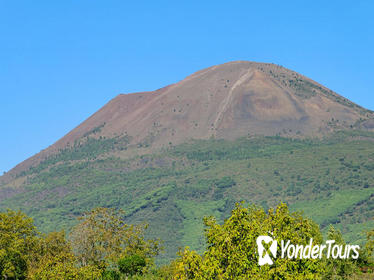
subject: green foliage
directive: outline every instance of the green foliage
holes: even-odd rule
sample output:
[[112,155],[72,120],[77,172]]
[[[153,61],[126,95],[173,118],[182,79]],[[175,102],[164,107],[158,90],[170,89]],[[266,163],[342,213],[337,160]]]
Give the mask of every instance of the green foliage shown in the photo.
[[207,250],[202,257],[187,248],[183,251],[177,265],[179,269],[176,279],[323,279],[326,267],[323,260],[315,259],[296,259],[276,258],[272,266],[259,267],[256,240],[258,236],[271,234],[275,240],[289,240],[294,244],[307,244],[312,237],[314,244],[321,244],[322,236],[317,225],[310,220],[303,218],[299,213],[290,213],[286,205],[281,203],[276,209],[270,209],[267,214],[263,209],[253,207],[245,208],[239,204],[232,212],[231,217],[225,221],[223,225],[219,225],[213,217],[205,219],[206,230]]
[[[97,208],[83,216],[79,225],[89,238],[81,237],[73,240],[73,247],[83,249],[83,253],[74,254],[69,240],[65,240],[65,232],[53,232],[47,235],[39,234],[29,218],[21,212],[8,211],[0,214],[1,279],[58,280],[118,280],[122,279],[137,280],[148,280],[163,279],[167,280],[188,279],[349,279],[372,279],[372,274],[359,272],[357,266],[364,272],[373,267],[373,242],[374,230],[369,231],[367,235],[368,241],[361,253],[363,257],[357,261],[334,259],[300,259],[274,258],[274,265],[259,267],[256,240],[259,235],[270,235],[277,240],[290,240],[291,243],[307,245],[312,237],[314,245],[322,243],[322,235],[317,224],[297,213],[290,213],[286,204],[281,204],[267,212],[253,205],[246,209],[243,204],[237,204],[230,217],[221,226],[213,216],[204,218],[207,249],[204,254],[200,255],[186,247],[175,261],[158,268],[154,266],[151,258],[158,253],[159,247],[158,242],[143,239],[143,227],[137,228],[123,223],[121,211],[103,208]],[[346,244],[340,231],[330,226],[327,238],[335,240],[337,244]]]
[[73,250],[81,266],[92,265],[96,266],[100,269],[104,269],[122,258],[136,255],[149,262],[154,256],[158,254],[161,248],[158,240],[144,240],[144,231],[147,226],[143,225],[136,226],[127,224],[123,222],[123,212],[105,208],[96,208],[89,212],[79,219],[82,221],[74,227],[70,234]]
[[214,215],[219,222],[228,217],[236,202],[242,200],[259,204],[267,209],[275,206],[281,201],[287,202],[292,211],[304,211],[305,215],[320,224],[322,232],[326,235],[330,224],[341,231],[347,242],[363,243],[367,237],[362,233],[374,227],[374,179],[372,175],[374,163],[374,133],[353,130],[348,132],[339,132],[326,139],[293,139],[278,137],[251,137],[228,141],[214,139],[194,141],[166,149],[154,154],[128,157],[126,138],[99,139],[90,134],[80,142],[41,163],[23,177],[18,179],[22,183],[18,189],[7,186],[0,188],[0,195],[4,194],[7,198],[0,201],[0,209],[12,208],[21,210],[33,217],[38,228],[44,232],[57,231],[64,228],[68,231],[77,223],[75,218],[98,206],[125,210],[125,223],[138,224],[146,220],[150,225],[146,238],[164,237],[165,241],[165,254],[158,257],[158,263],[166,263],[175,256],[179,246],[190,245],[192,250],[204,251],[203,228],[201,218],[205,215]]
[[114,280],[121,278],[121,272],[126,275],[139,275],[144,272],[149,276],[153,268],[153,257],[159,253],[160,246],[158,241],[144,239],[145,225],[136,226],[125,224],[122,218],[122,212],[104,208],[97,208],[88,213],[79,220],[83,221],[71,232],[72,238],[72,243],[65,238],[65,232],[52,232],[47,235],[38,233],[30,218],[20,212],[8,211],[0,214],[0,267],[1,279],[60,280],[70,279],[89,280],[109,279]]
[[103,272],[101,280],[120,280],[121,277],[120,273],[115,270],[107,270]]
[[230,176],[226,176],[220,179],[215,181],[215,185],[219,188],[228,188],[232,187],[237,184],[236,183]]
[[23,172],[18,176],[22,176],[31,174],[38,173],[52,165],[62,161],[64,162],[85,159],[94,159],[98,156],[102,154],[117,150],[117,149],[122,150],[126,149],[129,142],[129,137],[125,136],[112,138],[99,138],[89,137],[90,134],[94,134],[101,130],[101,126],[93,130],[86,135],[85,135],[83,139],[79,141],[76,141],[73,145],[61,150],[57,154],[50,156],[39,164],[37,167],[32,167],[28,172]]
[[368,258],[367,262],[370,263],[374,263],[374,229],[371,229],[367,234],[367,240],[368,240],[365,246],[365,248],[367,252],[367,256]]
[[185,200],[178,200],[176,203],[180,212],[184,216],[183,225],[183,230],[185,234],[180,242],[180,246],[189,246],[198,250],[199,253],[202,252],[205,246],[205,242],[203,234],[204,230],[203,218],[206,216],[214,216],[219,217],[221,213],[217,209],[224,207],[224,201],[217,201],[197,202]]
[[48,280],[52,279],[57,280],[64,280],[68,279],[75,280],[93,280],[98,279],[102,276],[102,271],[96,267],[92,265],[88,265],[80,267],[76,265],[76,259],[74,255],[70,254],[61,254],[53,257],[49,259],[45,262],[31,275],[29,279],[34,280]]
[[34,227],[32,219],[20,212],[16,212],[8,209],[7,212],[0,213],[0,274],[3,279],[26,279],[28,269],[27,264],[31,259],[31,255],[37,245],[38,237],[38,233],[35,227]]
[[37,241],[28,264],[28,276],[31,278],[35,278],[39,273],[47,270],[46,267],[50,267],[51,261],[59,257],[61,261],[61,256],[65,256],[67,260],[72,256],[70,242],[67,241],[65,237],[65,231],[60,232],[52,232],[47,235],[40,235]]
[[[331,279],[346,279],[350,275],[351,275],[358,270],[357,266],[352,260],[348,259],[335,259],[331,258],[327,259],[327,263],[326,278]],[[336,229],[332,226],[330,226],[328,231],[327,238],[329,240],[335,240],[334,244],[341,245],[346,245],[346,244],[340,231]]]
[[367,231],[366,238],[367,236],[367,241],[360,251],[360,256],[358,260],[357,261],[358,266],[364,271],[374,271],[374,228],[370,229],[372,230]]
[[118,261],[118,267],[120,272],[126,275],[130,275],[141,274],[143,269],[146,265],[146,260],[143,256],[137,255],[131,255],[126,257],[122,258]]

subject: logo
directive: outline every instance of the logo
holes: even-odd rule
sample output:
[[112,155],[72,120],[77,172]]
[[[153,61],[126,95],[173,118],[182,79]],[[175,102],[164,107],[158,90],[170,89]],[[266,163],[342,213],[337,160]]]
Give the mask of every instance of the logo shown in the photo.
[[276,258],[277,250],[277,241],[272,238],[268,236],[259,236],[256,241],[258,249],[259,261],[259,265],[262,266],[262,265],[267,264],[271,265],[274,263],[273,262],[269,254],[270,252],[274,258]]
[[[360,245],[348,245],[334,244],[336,240],[328,240],[323,244],[319,245],[317,244],[313,244],[313,239],[312,237],[307,245],[292,244],[290,240],[285,241],[281,239],[280,246],[280,258],[297,259],[322,259],[324,255],[327,259],[331,258],[336,259],[357,259],[359,256]],[[271,265],[273,264],[273,260],[277,257],[278,241],[269,236],[258,236],[256,241],[258,249],[258,254],[259,256],[258,263],[261,267],[266,264]]]

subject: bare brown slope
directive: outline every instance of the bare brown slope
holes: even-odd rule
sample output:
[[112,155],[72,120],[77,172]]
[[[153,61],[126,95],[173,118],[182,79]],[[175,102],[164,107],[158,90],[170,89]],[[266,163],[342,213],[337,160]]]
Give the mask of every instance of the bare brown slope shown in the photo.
[[101,128],[95,136],[111,137],[126,134],[132,137],[132,145],[144,141],[151,143],[154,149],[164,146],[181,143],[189,139],[205,139],[212,137],[231,139],[250,134],[274,135],[278,134],[292,136],[296,135],[319,136],[337,129],[361,126],[368,129],[373,129],[373,114],[317,83],[297,73],[276,65],[242,61],[238,61],[211,67],[198,72],[175,84],[153,92],[149,92],[119,95],[84,122],[50,147],[15,167],[5,178],[9,178],[37,163],[47,156],[74,143],[74,141],[83,137],[96,128]]

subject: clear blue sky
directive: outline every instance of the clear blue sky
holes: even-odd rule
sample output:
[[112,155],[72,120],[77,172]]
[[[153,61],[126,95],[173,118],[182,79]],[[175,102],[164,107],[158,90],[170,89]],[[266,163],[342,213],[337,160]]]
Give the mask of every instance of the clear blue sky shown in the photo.
[[50,145],[84,120],[119,93],[153,90],[177,81],[202,68],[234,60],[246,60],[276,63],[306,75],[359,104],[374,111],[374,16],[374,1],[182,1],[96,1],[92,0],[34,1],[0,0],[0,117],[1,121],[0,138],[0,172],[8,170],[21,161]]

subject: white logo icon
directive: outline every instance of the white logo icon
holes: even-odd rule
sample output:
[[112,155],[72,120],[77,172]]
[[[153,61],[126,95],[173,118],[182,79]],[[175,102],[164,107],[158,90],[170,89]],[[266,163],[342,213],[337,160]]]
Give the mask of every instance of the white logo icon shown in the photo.
[[[268,236],[259,236],[256,241],[258,249],[259,261],[259,265],[261,266],[265,264],[273,265],[273,262],[268,252],[270,251],[270,252],[274,258],[276,258],[277,248],[277,241],[272,238]],[[270,246],[265,246],[267,247],[266,251],[263,243],[267,244],[266,245],[270,244]]]

